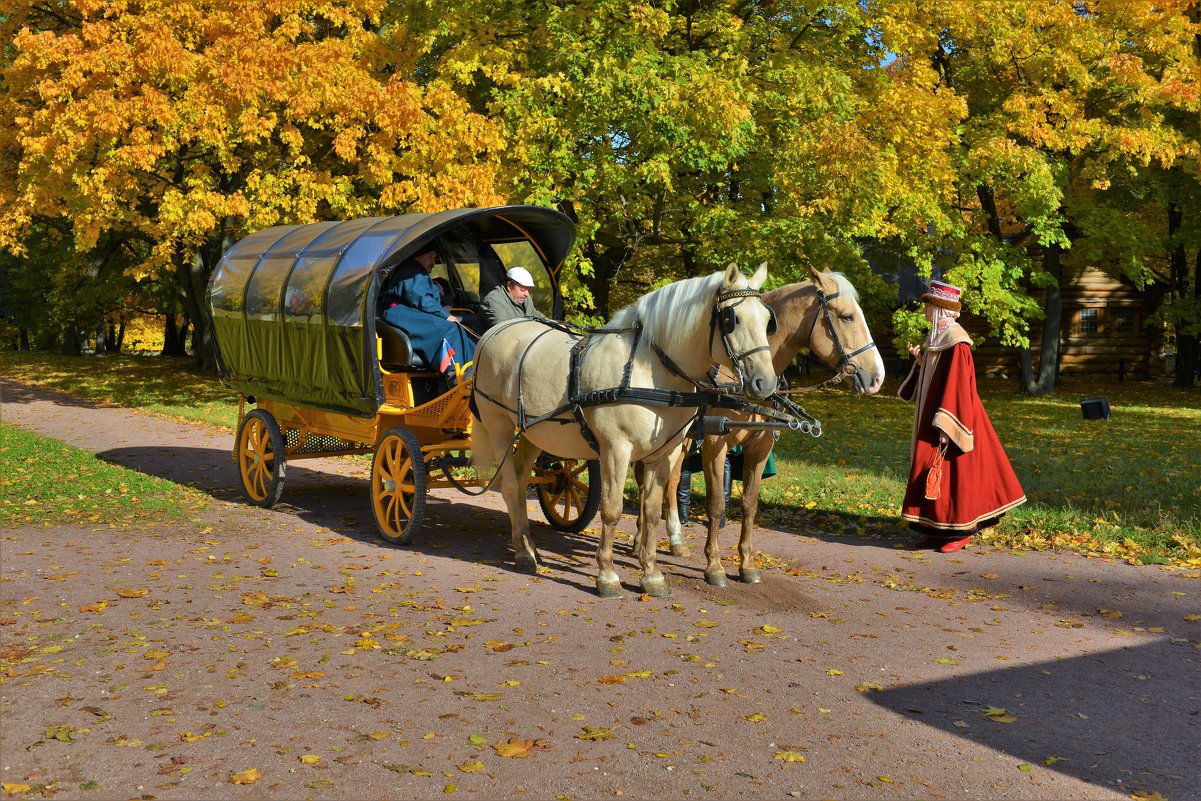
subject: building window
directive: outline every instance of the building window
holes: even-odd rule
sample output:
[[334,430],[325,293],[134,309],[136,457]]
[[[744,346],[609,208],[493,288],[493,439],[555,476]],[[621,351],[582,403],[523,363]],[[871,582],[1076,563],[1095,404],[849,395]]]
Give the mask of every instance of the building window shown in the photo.
[[1123,334],[1127,335],[1135,333],[1137,328],[1135,311],[1127,310],[1115,311],[1113,323],[1113,329],[1116,334]]
[[1078,334],[1085,335],[1097,334],[1100,332],[1101,318],[1101,310],[1096,308],[1084,308],[1079,311],[1078,326]]

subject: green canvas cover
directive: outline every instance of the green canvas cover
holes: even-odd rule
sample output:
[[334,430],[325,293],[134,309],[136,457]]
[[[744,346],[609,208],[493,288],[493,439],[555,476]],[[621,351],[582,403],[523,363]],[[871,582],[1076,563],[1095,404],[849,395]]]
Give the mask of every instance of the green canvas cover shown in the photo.
[[574,241],[575,227],[563,213],[538,206],[505,206],[267,228],[246,236],[225,253],[209,281],[207,302],[217,346],[219,371],[229,385],[241,394],[363,416],[373,416],[383,401],[382,381],[376,356],[375,311],[381,280],[404,260],[445,239],[528,240],[542,259],[553,288],[555,312],[561,309],[558,280],[563,261]]

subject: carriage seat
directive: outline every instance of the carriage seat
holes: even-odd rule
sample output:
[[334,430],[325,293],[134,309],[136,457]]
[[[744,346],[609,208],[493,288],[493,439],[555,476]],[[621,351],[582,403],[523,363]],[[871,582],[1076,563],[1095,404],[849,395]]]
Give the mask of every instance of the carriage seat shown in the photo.
[[423,371],[429,369],[418,354],[414,352],[411,342],[406,332],[402,329],[392,325],[381,318],[376,319],[376,331],[381,341],[381,350],[380,363],[383,368],[389,371]]

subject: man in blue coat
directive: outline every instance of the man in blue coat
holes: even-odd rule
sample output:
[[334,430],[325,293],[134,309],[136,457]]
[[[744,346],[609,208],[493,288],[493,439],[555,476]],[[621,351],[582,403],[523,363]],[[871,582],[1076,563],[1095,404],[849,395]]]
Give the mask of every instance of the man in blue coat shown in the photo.
[[459,323],[459,319],[443,306],[441,292],[429,275],[438,257],[434,250],[428,250],[413,257],[397,268],[390,285],[382,294],[382,318],[388,323],[404,330],[410,338],[414,351],[430,369],[442,372],[452,386],[455,382],[456,368],[473,360],[475,343]]

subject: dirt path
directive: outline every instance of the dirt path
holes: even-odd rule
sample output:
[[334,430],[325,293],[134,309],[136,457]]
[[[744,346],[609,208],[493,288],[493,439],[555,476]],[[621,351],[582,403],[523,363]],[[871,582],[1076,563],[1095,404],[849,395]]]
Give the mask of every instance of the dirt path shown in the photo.
[[111,461],[195,487],[217,499],[203,518],[180,526],[134,530],[96,526],[0,531],[0,782],[32,787],[16,797],[109,798],[467,798],[782,798],[1115,799],[1154,793],[1178,801],[1201,796],[1201,574],[979,547],[949,556],[903,548],[909,542],[847,540],[812,532],[761,530],[756,543],[769,558],[763,585],[712,590],[701,579],[702,559],[661,556],[673,597],[640,601],[633,559],[620,548],[620,568],[630,591],[623,601],[596,598],[593,533],[565,536],[534,523],[547,574],[533,577],[511,571],[506,520],[498,496],[434,495],[427,531],[411,549],[387,548],[373,533],[362,466],[344,460],[292,464],[282,505],[269,512],[238,503],[229,432],[84,401],[0,380],[0,419],[99,453]]

